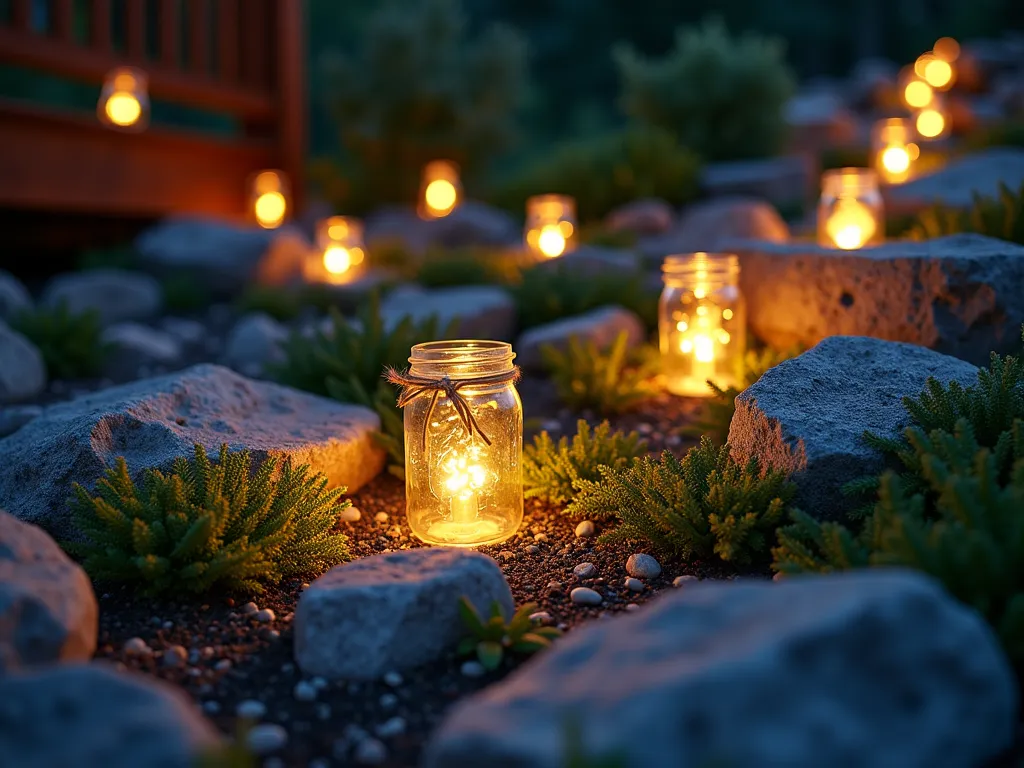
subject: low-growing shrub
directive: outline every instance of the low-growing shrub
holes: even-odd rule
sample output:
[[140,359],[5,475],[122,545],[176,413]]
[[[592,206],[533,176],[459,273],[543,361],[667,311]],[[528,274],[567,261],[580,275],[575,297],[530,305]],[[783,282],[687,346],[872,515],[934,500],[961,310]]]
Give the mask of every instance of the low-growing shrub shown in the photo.
[[29,339],[40,351],[50,378],[61,379],[87,378],[97,376],[102,372],[103,365],[110,352],[110,348],[102,339],[102,328],[99,314],[92,310],[78,314],[71,313],[65,303],[52,308],[39,307],[21,312],[11,319],[11,327]]
[[943,206],[934,206],[921,212],[909,233],[910,237],[918,240],[929,239],[966,232],[984,235],[1024,245],[1024,182],[1016,192],[1000,182],[999,194],[995,197],[983,196],[975,193],[972,207],[967,211]]
[[133,482],[123,457],[98,480],[95,497],[75,483],[72,511],[85,542],[68,545],[71,551],[82,558],[84,568],[95,580],[134,583],[151,595],[186,590],[202,594],[215,586],[258,593],[285,577],[318,574],[349,558],[346,536],[332,532],[340,512],[351,503],[342,499],[344,488],[328,489],[325,475],[311,473],[308,466],[293,467],[291,461],[268,458],[254,468],[248,451],[229,453],[227,445],[222,446],[217,463],[211,462],[202,446],[196,444],[194,458],[177,458],[169,474],[152,468],[144,471],[141,486]]
[[571,500],[578,483],[583,480],[596,481],[600,479],[599,468],[603,466],[618,468],[631,465],[646,452],[647,444],[636,432],[611,431],[610,425],[606,420],[593,429],[581,418],[577,424],[577,433],[570,442],[567,436],[561,437],[556,444],[546,430],[535,436],[532,445],[525,446],[523,457],[523,473],[525,496],[540,498],[554,504],[563,504]]
[[762,472],[755,458],[744,465],[732,460],[728,444],[718,449],[705,437],[681,459],[666,450],[659,459],[641,458],[631,466],[599,468],[600,481],[580,481],[579,493],[566,509],[570,515],[619,523],[617,527],[601,536],[599,541],[642,540],[665,553],[686,558],[706,558],[714,555],[737,566],[745,566],[767,559],[777,528],[785,519],[786,507],[795,490],[784,473],[769,469]]
[[500,604],[496,601],[492,604],[490,614],[486,621],[467,598],[461,597],[459,605],[460,616],[468,635],[459,644],[458,651],[461,656],[474,655],[485,669],[493,671],[499,667],[506,654],[530,655],[549,647],[562,633],[558,628],[535,625],[530,616],[540,608],[536,603],[524,603],[506,624]]
[[548,345],[541,347],[543,361],[558,395],[564,405],[576,411],[590,409],[603,416],[619,414],[629,410],[650,396],[653,390],[648,382],[651,372],[648,365],[644,363],[631,367],[628,346],[628,334],[623,330],[608,349],[603,350],[593,341],[582,342],[576,337],[571,337],[564,350]]

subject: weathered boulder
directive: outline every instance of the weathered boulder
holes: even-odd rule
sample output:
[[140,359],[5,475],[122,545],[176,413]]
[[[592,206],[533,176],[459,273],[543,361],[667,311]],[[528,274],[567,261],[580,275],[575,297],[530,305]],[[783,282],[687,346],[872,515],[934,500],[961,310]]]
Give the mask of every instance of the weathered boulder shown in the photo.
[[1015,190],[1024,184],[1024,149],[997,147],[981,151],[953,161],[934,172],[917,177],[904,184],[889,186],[884,191],[886,210],[890,213],[910,214],[936,204],[958,208],[970,208],[975,193],[991,197],[998,196],[1000,182]]
[[808,346],[830,335],[861,335],[921,345],[980,364],[987,363],[990,351],[1008,352],[1019,348],[1021,324],[1024,320],[1024,247],[979,235],[966,234],[919,242],[901,241],[850,252],[824,248],[808,243],[777,244],[761,243],[742,246],[740,284],[747,303],[749,324],[754,334],[772,346],[784,348],[797,344]]
[[669,230],[672,226],[674,219],[674,210],[666,201],[656,198],[648,198],[633,201],[618,207],[613,210],[607,215],[605,223],[608,229],[612,231],[626,231],[644,235],[658,234]]
[[465,633],[458,611],[460,597],[466,596],[482,615],[488,613],[496,600],[509,618],[514,608],[512,593],[497,563],[483,554],[456,548],[431,547],[399,551],[365,558],[333,568],[302,592],[294,618],[295,659],[306,674],[333,679],[374,680],[389,671],[401,671],[432,661],[453,648]]
[[7,403],[30,399],[40,394],[46,386],[47,378],[46,368],[41,354],[37,347],[21,334],[13,330],[0,320],[0,402]]
[[377,415],[364,407],[340,403],[268,382],[252,381],[218,365],[199,365],[165,376],[126,384],[49,407],[42,414],[0,443],[0,456],[7,471],[0,473],[0,506],[21,519],[41,525],[59,538],[74,538],[75,531],[65,503],[74,481],[90,488],[101,473],[123,455],[133,475],[148,467],[169,467],[176,456],[191,455],[196,442],[215,453],[224,442],[233,450],[248,449],[256,459],[271,455],[290,458],[325,473],[333,485],[343,485],[353,492],[381,471],[385,456],[372,437],[380,425]]
[[264,312],[250,313],[239,319],[228,335],[224,353],[224,363],[246,375],[257,377],[262,375],[268,365],[278,363],[284,360],[283,346],[288,337],[288,330],[282,325]]
[[81,568],[67,557],[58,545],[42,530],[0,510],[0,675],[62,661],[89,661],[97,647],[98,605],[89,579]]
[[174,336],[167,332],[134,322],[125,322],[115,324],[104,329],[101,339],[112,348],[105,362],[105,373],[115,379],[129,379],[136,378],[140,370],[153,366],[173,367],[181,362],[183,352],[181,344]]
[[71,313],[76,314],[92,311],[97,313],[102,324],[108,325],[122,321],[141,320],[158,315],[162,305],[162,290],[158,282],[151,276],[141,273],[116,269],[99,269],[58,275],[50,280],[44,288],[41,300],[43,306],[51,308],[64,304]]
[[150,677],[118,672],[103,664],[62,666],[0,679],[0,751],[7,765],[23,768],[99,768],[192,768],[203,753],[221,742],[215,728],[201,715],[182,690]]
[[966,362],[916,346],[862,337],[830,336],[806,353],[775,366],[737,397],[728,440],[734,456],[743,461],[754,455],[763,465],[791,472],[798,489],[796,505],[821,519],[841,519],[859,501],[843,494],[841,488],[848,481],[880,472],[884,467],[883,457],[865,444],[861,436],[867,430],[885,437],[897,437],[910,422],[901,398],[920,394],[930,376],[942,382],[957,381],[965,385],[975,383],[978,369]]
[[967,768],[980,765],[1013,743],[1018,701],[1014,675],[993,633],[980,616],[951,598],[934,581],[913,572],[873,570],[766,582],[700,583],[661,597],[639,611],[578,629],[500,682],[455,705],[425,751],[423,768],[493,765],[505,768],[557,768],[564,765],[568,727],[576,725],[585,754],[595,760],[615,757],[625,765],[700,768],[713,765],[818,768],[825,766],[877,766],[881,768]]
[[566,318],[532,328],[521,334],[515,344],[518,363],[525,368],[537,368],[543,365],[542,346],[552,346],[558,349],[565,349],[573,336],[583,342],[593,342],[599,347],[606,347],[613,343],[621,332],[626,332],[629,348],[644,342],[645,335],[643,324],[639,317],[631,311],[617,306],[605,306],[580,315]]
[[8,320],[22,312],[32,308],[32,299],[27,289],[18,279],[8,272],[0,270],[0,320]]
[[437,328],[440,333],[454,320],[454,337],[503,340],[509,339],[513,332],[516,316],[515,303],[506,290],[492,286],[466,286],[428,290],[413,286],[402,286],[391,292],[381,303],[381,313],[386,326],[395,326],[406,316],[419,323],[430,317],[437,317]]

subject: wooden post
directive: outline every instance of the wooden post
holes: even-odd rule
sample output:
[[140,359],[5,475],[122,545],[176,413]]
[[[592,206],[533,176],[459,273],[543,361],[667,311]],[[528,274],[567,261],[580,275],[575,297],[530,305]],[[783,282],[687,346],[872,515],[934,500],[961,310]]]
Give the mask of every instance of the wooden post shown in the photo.
[[97,51],[108,52],[112,47],[111,0],[92,0],[92,10],[90,22],[90,32],[91,48]]
[[52,19],[52,31],[54,37],[63,42],[69,43],[73,42],[74,32],[74,5],[73,0],[53,0],[51,5]]
[[126,53],[129,58],[143,63],[147,59],[146,42],[146,0],[125,0]]
[[209,75],[209,8],[206,0],[188,0],[189,40],[189,69],[194,73]]
[[180,65],[180,31],[181,23],[180,6],[178,0],[159,0],[159,37],[160,59],[162,65],[171,70],[177,70]]
[[240,25],[239,0],[218,0],[217,28],[218,52],[218,68],[220,79],[227,84],[233,84],[237,82],[239,74],[239,29]]
[[304,203],[305,189],[306,108],[304,74],[304,3],[300,0],[280,0],[276,4],[276,93],[278,101],[276,133],[279,144],[282,168],[289,174],[297,213]]

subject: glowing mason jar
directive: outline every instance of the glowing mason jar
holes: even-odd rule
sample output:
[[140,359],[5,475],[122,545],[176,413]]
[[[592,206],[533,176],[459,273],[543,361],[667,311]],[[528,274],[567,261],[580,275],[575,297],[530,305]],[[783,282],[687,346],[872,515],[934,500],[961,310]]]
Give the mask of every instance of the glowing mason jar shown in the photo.
[[97,107],[97,111],[100,121],[109,126],[120,130],[139,131],[143,130],[148,122],[150,106],[148,92],[148,78],[144,72],[136,68],[125,67],[112,70],[106,77],[102,88]]
[[918,145],[913,141],[915,133],[909,120],[902,118],[891,118],[875,122],[872,133],[872,152],[877,173],[888,183],[893,184],[902,183],[910,177],[912,167],[920,152]]
[[290,206],[289,200],[290,196],[287,178],[281,171],[273,170],[264,170],[251,177],[249,184],[250,209],[253,217],[260,226],[266,229],[277,228],[283,224],[289,212]]
[[576,242],[576,206],[573,197],[551,194],[529,197],[526,204],[525,240],[527,249],[536,256],[544,259],[557,257],[574,250]]
[[737,256],[731,254],[694,253],[668,256],[663,263],[664,288],[659,303],[659,337],[663,372],[670,392],[683,396],[709,397],[713,393],[706,382],[710,381],[723,388],[737,385],[746,345],[746,309],[739,287],[739,265]]
[[[474,340],[427,342],[412,347],[408,377],[419,384],[406,385],[403,394],[407,515],[412,534],[432,545],[475,546],[502,542],[513,535],[523,520],[523,493],[521,459],[523,427],[522,405],[515,386],[516,372],[510,343]],[[450,390],[437,388],[446,379]],[[424,380],[433,384],[424,388]]]
[[317,230],[317,249],[306,259],[304,271],[306,279],[312,282],[320,282],[334,284],[345,284],[356,278],[362,271],[366,254],[363,236],[363,223],[356,218],[343,216],[333,216],[319,222]]
[[457,206],[461,198],[462,191],[458,167],[452,161],[438,160],[429,163],[424,167],[419,198],[419,215],[426,219],[439,218],[449,215]]
[[820,245],[831,248],[850,250],[881,243],[884,238],[883,202],[879,191],[877,174],[873,170],[864,168],[843,168],[826,171],[822,176],[822,189],[818,209],[818,240]]

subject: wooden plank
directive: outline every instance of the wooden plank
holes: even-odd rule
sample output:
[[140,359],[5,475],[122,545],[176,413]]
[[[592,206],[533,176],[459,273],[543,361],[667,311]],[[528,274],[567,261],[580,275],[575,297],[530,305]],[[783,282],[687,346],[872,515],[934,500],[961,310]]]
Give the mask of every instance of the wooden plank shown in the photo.
[[189,68],[192,73],[206,75],[209,71],[209,44],[210,46],[208,3],[204,0],[188,0],[188,26]]
[[240,29],[239,0],[218,0],[217,10],[218,70],[220,78],[225,83],[236,83],[239,76],[239,41]]
[[270,59],[273,54],[270,30],[270,8],[265,0],[247,0],[242,18],[241,31],[241,71],[242,81],[248,85],[262,89],[269,88],[271,84],[270,73]]
[[91,0],[90,33],[90,47],[96,51],[105,52],[112,50],[112,33],[111,0]]
[[304,79],[304,3],[299,0],[280,0],[275,4],[276,12],[274,22],[276,41],[274,48],[276,56],[275,89],[278,107],[276,132],[281,160],[281,167],[289,174],[294,200],[294,210],[300,211],[304,202],[305,134],[307,122]]
[[74,0],[51,0],[50,5],[52,35],[61,42],[74,43]]
[[125,0],[125,11],[126,43],[125,48],[127,57],[140,64],[147,59],[146,42],[146,0]]
[[180,40],[181,24],[180,5],[178,0],[159,0],[159,36],[160,62],[169,69],[174,70],[180,68]]
[[[147,67],[151,96],[254,120],[266,120],[272,116],[275,104],[271,94],[244,87],[232,87],[199,79],[155,63]],[[0,27],[0,61],[42,70],[61,76],[92,83],[100,83],[109,70],[121,60],[117,57],[83,48],[67,46],[51,39],[30,36]]]
[[32,18],[32,0],[11,0],[11,12],[10,10],[11,26],[16,30],[30,30]]
[[253,171],[271,166],[274,158],[270,145],[253,142],[225,141],[154,128],[142,134],[120,133],[103,128],[93,120],[0,100],[0,145],[6,148],[0,155],[0,206],[131,215],[178,213],[198,213],[243,218],[246,211],[246,180]]

